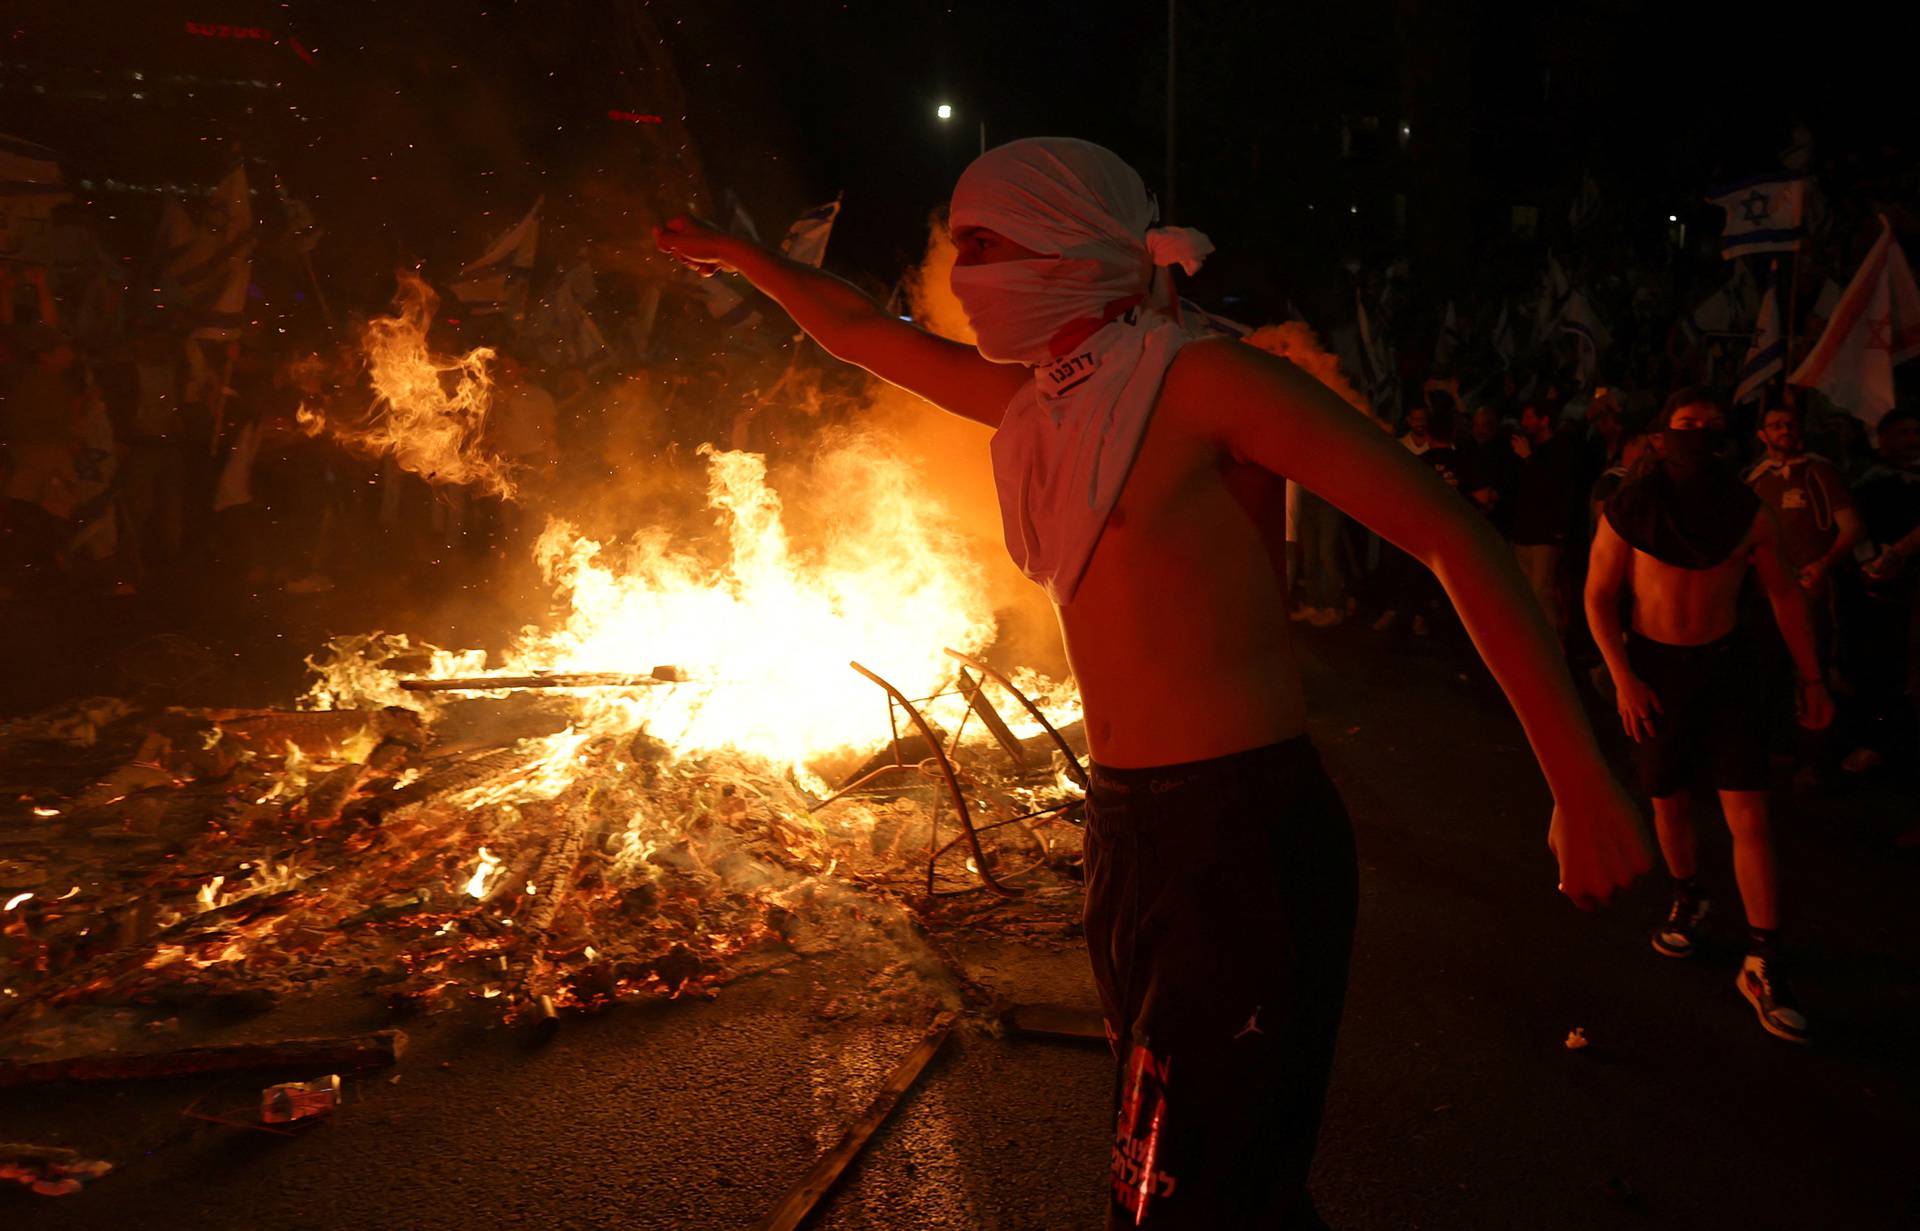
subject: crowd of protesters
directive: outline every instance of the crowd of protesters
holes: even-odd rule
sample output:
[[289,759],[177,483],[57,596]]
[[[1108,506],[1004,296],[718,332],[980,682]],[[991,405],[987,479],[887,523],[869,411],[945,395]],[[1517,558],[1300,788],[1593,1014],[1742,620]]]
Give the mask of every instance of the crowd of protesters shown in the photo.
[[[1920,572],[1906,566],[1920,550],[1920,412],[1902,405],[1887,413],[1869,433],[1855,417],[1830,408],[1811,410],[1812,397],[1774,385],[1766,399],[1729,408],[1725,391],[1702,393],[1720,407],[1726,429],[1720,463],[1739,474],[1779,522],[1781,548],[1813,614],[1822,655],[1842,703],[1840,724],[1830,736],[1800,741],[1795,785],[1811,787],[1838,773],[1864,773],[1889,760],[1910,763],[1920,727]],[[1458,379],[1422,381],[1399,419],[1380,422],[1498,526],[1575,665],[1588,668],[1597,688],[1607,691],[1605,674],[1579,611],[1588,552],[1608,499],[1627,479],[1659,464],[1665,428],[1657,410],[1674,388],[1601,386],[1565,399],[1549,378],[1536,377],[1530,390],[1505,377],[1462,396]],[[1297,497],[1294,620],[1322,627],[1363,619],[1379,634],[1427,636],[1447,607],[1431,575],[1308,493]]]
[[[398,574],[420,564],[526,557],[540,524],[524,510],[640,466],[693,465],[693,447],[704,441],[763,448],[790,425],[753,397],[791,371],[779,343],[763,330],[717,362],[711,346],[687,346],[683,334],[712,326],[691,294],[679,319],[663,319],[651,345],[624,329],[594,330],[592,349],[557,345],[505,314],[455,328],[463,306],[453,302],[434,324],[430,344],[445,355],[490,346],[484,428],[461,446],[509,477],[518,500],[502,500],[498,488],[418,472],[364,439],[384,411],[364,345],[366,315],[284,336],[253,329],[237,339],[195,327],[183,314],[127,309],[81,326],[47,268],[0,263],[0,603],[40,604],[51,595],[162,597],[218,579],[228,590],[302,595],[331,590],[347,575]],[[812,416],[836,403],[830,379],[808,381]]]
[[[1835,730],[1798,748],[1802,785],[1911,761],[1920,729],[1920,570],[1903,567],[1920,549],[1920,420],[1905,401],[1868,428],[1858,417],[1780,379],[1727,406],[1752,323],[1723,262],[1708,252],[1645,249],[1592,236],[1568,238],[1539,285],[1539,247],[1517,245],[1518,259],[1488,264],[1462,289],[1420,287],[1401,265],[1376,274],[1355,267],[1309,318],[1372,415],[1499,528],[1569,655],[1604,694],[1609,684],[1579,605],[1589,548],[1610,494],[1662,456],[1661,405],[1675,388],[1708,385],[1727,415],[1727,456],[1778,519],[1782,544],[1815,618],[1823,659],[1842,702]],[[0,261],[0,601],[28,601],[51,587],[136,595],[200,584],[209,569],[252,590],[312,594],[363,568],[399,569],[448,556],[519,556],[537,528],[512,503],[426,478],[344,440],[379,412],[355,320],[229,338],[181,319],[60,282],[60,271]],[[734,329],[702,312],[699,292],[683,288],[644,311],[612,294],[556,334],[528,328],[551,315],[537,300],[473,333],[437,340],[451,351],[484,341],[499,348],[484,447],[533,491],[565,489],[633,465],[656,467],[703,441],[759,448],[780,437],[782,408],[757,393],[794,380],[788,341],[764,323]],[[1322,627],[1358,619],[1383,636],[1431,636],[1447,608],[1434,577],[1309,494],[1298,494],[1292,516],[1294,619]],[[1876,219],[1833,212],[1801,260],[1795,360],[1817,337],[1825,301],[1810,288],[1847,279]],[[1565,328],[1573,289],[1611,336]]]

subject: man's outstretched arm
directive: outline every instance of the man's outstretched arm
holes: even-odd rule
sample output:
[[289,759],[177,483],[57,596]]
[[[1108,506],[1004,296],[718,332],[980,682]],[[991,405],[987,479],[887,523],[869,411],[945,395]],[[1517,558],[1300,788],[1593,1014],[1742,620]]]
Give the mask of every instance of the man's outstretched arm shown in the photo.
[[806,333],[836,358],[852,363],[955,414],[996,427],[1011,397],[1030,378],[1026,368],[990,363],[972,347],[944,339],[891,316],[862,292],[830,274],[789,260],[754,243],[690,219],[677,219],[654,231],[659,248],[702,272],[736,271],[780,305]]
[[1164,404],[1190,407],[1232,456],[1294,480],[1326,499],[1429,567],[1441,582],[1488,667],[1515,708],[1557,804],[1549,841],[1560,862],[1563,892],[1582,906],[1604,901],[1650,866],[1649,853],[1637,813],[1602,758],[1553,633],[1503,542],[1487,522],[1425,466],[1313,378],[1284,360],[1236,343],[1204,342],[1188,346],[1169,373]]

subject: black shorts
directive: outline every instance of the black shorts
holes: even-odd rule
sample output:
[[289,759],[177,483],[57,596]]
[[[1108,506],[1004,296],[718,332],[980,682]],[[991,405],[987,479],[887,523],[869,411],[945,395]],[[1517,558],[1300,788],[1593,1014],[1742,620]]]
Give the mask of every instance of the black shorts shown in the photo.
[[1660,708],[1653,718],[1653,735],[1636,743],[1635,752],[1642,787],[1653,799],[1676,796],[1699,784],[1726,791],[1757,791],[1767,789],[1768,720],[1766,664],[1740,632],[1699,646],[1670,645],[1629,632],[1626,655],[1635,674],[1651,688]]
[[1305,738],[1192,764],[1144,770],[1093,769],[1088,811],[1086,929],[1094,973],[1117,1062],[1108,1227],[1233,1229],[1319,1227],[1306,1188],[1345,992],[1357,897],[1356,861],[1349,819],[1310,742]]

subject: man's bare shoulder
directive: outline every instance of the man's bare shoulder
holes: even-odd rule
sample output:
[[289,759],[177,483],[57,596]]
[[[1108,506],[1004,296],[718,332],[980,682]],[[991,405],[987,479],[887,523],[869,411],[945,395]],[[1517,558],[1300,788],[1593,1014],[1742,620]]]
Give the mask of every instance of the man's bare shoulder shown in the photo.
[[1161,413],[1178,416],[1185,423],[1204,428],[1218,428],[1245,411],[1248,400],[1270,405],[1285,405],[1285,395],[1296,370],[1289,361],[1227,337],[1207,337],[1190,342],[1181,349],[1164,377],[1158,406]]
[[1191,341],[1182,348],[1169,368],[1163,389],[1168,392],[1203,389],[1291,371],[1295,366],[1285,359],[1228,337],[1208,337]]

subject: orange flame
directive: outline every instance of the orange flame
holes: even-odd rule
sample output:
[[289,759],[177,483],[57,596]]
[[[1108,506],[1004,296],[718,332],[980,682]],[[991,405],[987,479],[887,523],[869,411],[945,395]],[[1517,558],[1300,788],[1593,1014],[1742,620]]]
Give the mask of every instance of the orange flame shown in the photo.
[[508,500],[516,493],[509,464],[489,448],[486,433],[492,388],[488,367],[495,351],[483,346],[458,356],[441,355],[430,348],[427,335],[439,297],[422,279],[403,270],[395,298],[395,315],[369,320],[362,340],[376,397],[369,424],[357,428],[301,406],[295,418],[310,435],[325,430],[350,447],[374,456],[391,456],[400,467],[436,484],[474,485]]
[[[563,605],[551,628],[523,630],[496,671],[516,675],[542,670],[647,674],[659,663],[680,667],[688,682],[662,687],[578,692],[575,724],[543,742],[539,763],[508,792],[462,800],[467,805],[553,797],[578,775],[584,742],[596,736],[644,730],[679,755],[726,750],[755,754],[791,768],[803,783],[816,784],[806,765],[825,753],[870,744],[887,730],[884,695],[847,665],[857,659],[916,698],[937,691],[954,676],[945,648],[978,654],[993,641],[997,629],[970,546],[941,504],[924,493],[911,466],[877,437],[856,437],[820,454],[806,473],[793,476],[811,515],[829,530],[796,542],[781,495],[770,485],[762,455],[707,449],[709,506],[727,539],[719,564],[695,554],[664,526],[641,531],[625,542],[602,543],[562,520],[550,520],[535,553]],[[314,694],[332,705],[419,703],[372,660],[389,647],[381,638],[337,644]],[[1058,722],[1071,721],[1079,706],[1071,688],[1029,675],[1021,683]],[[433,674],[472,674],[473,654],[440,653]],[[960,721],[963,701],[945,696],[929,716],[948,729]]]

